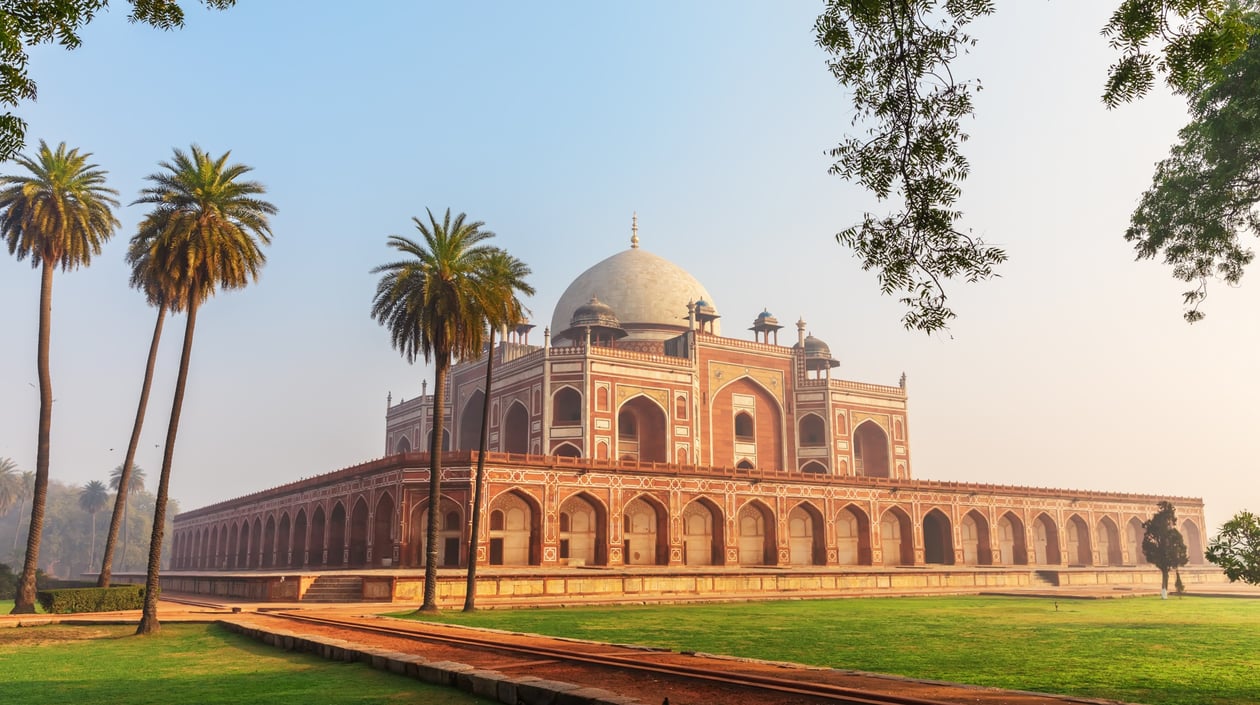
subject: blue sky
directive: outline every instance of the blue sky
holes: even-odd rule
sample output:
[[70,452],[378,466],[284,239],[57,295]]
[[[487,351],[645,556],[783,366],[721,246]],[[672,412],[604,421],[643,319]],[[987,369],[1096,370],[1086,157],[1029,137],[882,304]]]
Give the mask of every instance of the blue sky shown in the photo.
[[[171,491],[186,509],[374,458],[383,453],[385,396],[412,397],[432,371],[406,365],[368,314],[374,266],[390,259],[386,236],[413,233],[410,217],[449,207],[486,222],[503,246],[530,264],[538,294],[528,303],[541,327],[567,284],[591,264],[628,246],[630,214],[637,210],[643,247],[688,268],[711,292],[730,336],[765,307],[787,322],[803,317],[841,360],[844,377],[892,385],[904,370],[910,381],[912,471],[921,478],[1204,496],[1213,525],[1245,506],[1260,511],[1260,480],[1255,479],[1258,310],[1260,283],[1212,287],[1205,322],[1190,327],[1180,320],[1180,284],[1159,263],[1136,263],[1122,236],[1131,209],[1185,118],[1182,101],[1162,93],[1111,112],[1098,99],[1112,54],[1101,35],[1108,3],[1007,3],[973,29],[981,44],[957,68],[984,79],[966,150],[974,168],[962,203],[968,227],[1012,255],[997,281],[949,289],[960,317],[945,336],[903,331],[900,308],[832,237],[878,203],[828,172],[826,150],[850,128],[847,104],[813,41],[814,2],[560,3],[380,3],[372,16],[339,2],[246,2],[223,14],[191,6],[186,29],[168,33],[126,23],[124,2],[91,24],[78,51],[43,46],[31,53],[40,100],[22,107],[32,145],[41,138],[90,150],[128,204],[161,160],[193,143],[251,165],[278,207],[268,265],[258,286],[219,296],[202,309]],[[52,477],[75,485],[104,477],[123,457],[154,314],[127,285],[124,246],[143,210],[120,208],[121,230],[89,269],[57,275],[54,292]],[[29,264],[0,256],[0,454],[33,468],[37,398],[34,354],[38,277]],[[176,317],[168,326],[139,463],[156,479],[183,323]]]

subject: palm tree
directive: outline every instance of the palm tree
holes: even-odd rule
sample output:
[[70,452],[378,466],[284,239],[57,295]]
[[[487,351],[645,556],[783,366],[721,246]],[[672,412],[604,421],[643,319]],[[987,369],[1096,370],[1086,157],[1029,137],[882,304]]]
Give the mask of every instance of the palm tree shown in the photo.
[[[129,537],[129,503],[127,499],[131,496],[145,491],[146,474],[141,467],[132,463],[129,471],[124,470],[124,465],[117,466],[110,474],[109,488],[116,491],[114,515],[119,513],[118,506],[122,505],[122,528],[123,536],[121,562],[122,571],[127,569],[127,554],[130,546]],[[111,518],[110,533],[107,537],[102,575],[105,579],[105,585],[101,585],[98,578],[98,586],[107,587],[112,568],[113,556],[117,539],[117,530],[114,519]],[[127,488],[125,492],[119,489],[123,487]]]
[[0,458],[0,515],[6,514],[18,501],[20,493],[20,479],[16,463],[10,458]]
[[186,312],[184,338],[156,496],[147,570],[145,601],[137,634],[155,634],[160,628],[157,612],[159,577],[171,468],[186,384],[197,315],[200,305],[220,289],[240,289],[257,280],[266,258],[261,246],[271,243],[269,216],[277,211],[271,203],[257,198],[267,190],[260,183],[243,179],[252,167],[228,163],[229,151],[216,159],[194,144],[188,154],[176,148],[172,161],[159,163],[162,170],[145,178],[152,183],[134,203],[151,203],[154,207],[132,239],[128,258],[134,263],[143,258],[148,268],[162,273],[164,290],[173,294],[164,302],[174,310]]
[[491,255],[489,265],[492,275],[489,281],[492,285],[483,290],[486,308],[484,312],[489,332],[482,414],[482,424],[479,442],[468,553],[464,612],[475,611],[476,575],[479,528],[484,485],[485,459],[488,444],[489,404],[493,376],[494,334],[496,327],[509,327],[523,322],[526,311],[515,292],[532,295],[535,290],[524,280],[530,273],[528,266],[505,252],[499,251]]
[[[139,402],[123,464],[119,466],[120,476],[114,486],[129,485],[130,468],[136,468],[134,461],[139,443],[151,387],[166,311],[171,307],[178,309],[186,308],[180,300],[181,291],[170,280],[167,270],[158,265],[145,248],[133,241],[127,256],[128,262],[132,265],[131,286],[142,291],[150,304],[157,308],[157,315],[146,365]],[[118,492],[116,497],[97,583],[97,587],[109,587],[112,575],[112,563],[120,522],[124,528],[124,540],[123,561],[125,570],[126,556],[126,523],[129,492]],[[142,230],[149,226],[149,219],[163,217],[161,209],[155,209],[140,226]]]
[[95,563],[95,516],[107,503],[109,499],[109,493],[104,483],[97,480],[93,480],[85,485],[82,489],[79,496],[79,507],[91,515],[92,521],[91,544],[89,567]]
[[12,614],[30,614],[35,610],[35,580],[48,486],[52,404],[53,400],[49,364],[52,283],[54,270],[59,267],[64,271],[88,265],[119,224],[110,207],[117,207],[116,192],[105,185],[106,172],[88,161],[90,154],[68,149],[63,142],[53,151],[42,139],[35,158],[22,155],[13,160],[30,174],[0,176],[0,234],[19,261],[29,256],[33,267],[42,268],[37,354],[40,399],[35,476],[25,560]]
[[505,290],[492,284],[491,257],[501,249],[484,243],[495,234],[482,229],[483,222],[468,222],[462,212],[453,221],[448,208],[441,223],[427,210],[429,223],[413,217],[413,222],[423,239],[423,244],[397,235],[389,237],[388,244],[408,258],[374,267],[372,273],[382,273],[372,304],[372,317],[389,330],[392,344],[412,364],[419,355],[436,366],[433,400],[434,427],[430,447],[430,472],[424,596],[420,612],[437,612],[436,595],[443,417],[447,373],[455,356],[461,359],[480,355],[484,340],[487,313],[501,308],[490,303],[492,296],[505,294]]

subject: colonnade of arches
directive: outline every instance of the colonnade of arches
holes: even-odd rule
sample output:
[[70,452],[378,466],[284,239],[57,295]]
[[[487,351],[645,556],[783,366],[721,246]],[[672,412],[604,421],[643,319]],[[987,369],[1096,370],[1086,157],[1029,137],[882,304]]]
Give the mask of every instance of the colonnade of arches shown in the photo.
[[[1079,513],[1068,514],[1061,523],[1045,511],[1037,514],[1028,522],[1015,511],[1004,511],[993,521],[979,510],[966,511],[956,523],[942,508],[928,508],[917,518],[900,505],[889,506],[875,517],[856,504],[847,504],[830,517],[808,499],[791,505],[782,521],[771,506],[757,498],[744,501],[729,518],[717,502],[700,496],[685,504],[677,517],[672,517],[664,502],[647,492],[633,497],[615,512],[594,495],[579,490],[560,501],[552,526],[545,526],[543,507],[530,493],[511,488],[492,497],[486,509],[484,564],[509,566],[550,564],[589,565],[841,565],[893,566],[923,564],[953,565],[1114,566],[1146,564],[1141,549],[1142,521],[1133,515],[1121,527],[1111,515],[1090,523]],[[332,502],[329,512],[321,505],[277,512],[176,533],[174,545],[175,570],[266,570],[381,567],[393,554],[396,504],[390,492],[383,492],[371,512],[366,496]],[[435,557],[444,568],[465,565],[468,542],[466,505],[444,496]],[[398,559],[402,566],[422,566],[428,559],[428,504],[424,501],[411,508]],[[1180,526],[1194,564],[1204,563],[1202,537],[1196,522],[1187,518]]]

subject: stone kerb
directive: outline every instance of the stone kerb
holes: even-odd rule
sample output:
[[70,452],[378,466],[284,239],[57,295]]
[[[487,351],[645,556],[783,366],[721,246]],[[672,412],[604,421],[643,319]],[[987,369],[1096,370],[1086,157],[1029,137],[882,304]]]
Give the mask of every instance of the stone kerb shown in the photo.
[[246,620],[226,619],[218,621],[227,629],[269,645],[289,651],[313,654],[328,660],[344,662],[360,662],[373,668],[433,684],[456,688],[474,695],[510,705],[643,705],[642,701],[618,695],[605,690],[527,676],[517,677],[452,661],[430,661],[421,656],[358,645],[346,640],[300,634],[285,630],[261,628]]

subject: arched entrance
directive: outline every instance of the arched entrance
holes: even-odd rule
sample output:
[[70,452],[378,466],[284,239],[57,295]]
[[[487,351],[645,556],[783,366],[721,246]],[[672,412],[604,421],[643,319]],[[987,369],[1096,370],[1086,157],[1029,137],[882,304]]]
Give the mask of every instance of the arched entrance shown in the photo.
[[351,515],[350,526],[349,567],[363,567],[367,565],[367,540],[369,528],[368,524],[369,519],[367,502],[360,496],[355,502]]
[[992,565],[993,561],[988,524],[987,520],[977,510],[970,510],[963,518],[960,526],[962,537],[963,561],[964,565]]
[[855,506],[850,505],[839,511],[836,518],[837,544],[837,562],[841,565],[871,565],[870,534],[869,520],[865,512]]
[[1189,563],[1195,565],[1202,565],[1205,561],[1204,547],[1201,534],[1195,522],[1187,518],[1182,524],[1181,533],[1186,546]]
[[473,392],[466,401],[459,419],[457,448],[461,450],[477,450],[480,446],[480,441],[484,409],[485,395],[479,388]]
[[555,392],[553,396],[552,415],[552,426],[576,426],[581,424],[582,416],[582,396],[574,387],[565,386]]
[[1034,521],[1034,557],[1037,565],[1062,565],[1057,525],[1045,514],[1040,514]]
[[1122,551],[1122,546],[1120,542],[1118,529],[1112,520],[1105,516],[1097,523],[1099,565],[1116,566],[1123,564]]
[[249,566],[250,569],[257,569],[261,567],[263,551],[263,526],[260,519],[255,519],[253,525],[251,533],[252,542],[250,547]]
[[229,557],[228,548],[228,526],[221,526],[219,532],[218,556],[215,568],[219,570],[226,570]]
[[1147,563],[1146,559],[1141,547],[1143,537],[1145,532],[1140,519],[1134,517],[1126,524],[1125,531],[1125,545],[1130,565],[1142,565]]
[[898,507],[891,507],[881,516],[880,527],[881,550],[884,566],[914,565],[914,554],[911,523],[908,515]]
[[1068,518],[1066,525],[1067,543],[1067,555],[1071,565],[1088,566],[1092,565],[1092,552],[1088,527],[1084,521],[1077,515],[1073,515]]
[[854,430],[853,439],[855,474],[863,476],[886,478],[891,477],[889,457],[889,441],[886,433],[876,422],[868,420],[861,423]]
[[228,536],[228,549],[227,568],[231,571],[239,568],[238,558],[239,532],[237,524],[232,524],[229,529]]
[[771,470],[796,468],[796,464],[784,465],[784,419],[778,399],[763,386],[749,377],[743,376],[718,389],[713,395],[711,418],[714,437],[709,445],[711,464],[726,467],[737,467],[746,460],[749,466]]
[[[442,497],[440,504],[438,543],[438,565],[444,567],[457,567],[466,563],[463,549],[465,538],[463,534],[463,508],[448,497]],[[409,553],[410,558],[407,564],[413,566],[425,566],[427,559],[427,538],[429,515],[427,504],[422,503],[413,506],[410,527]]]
[[669,458],[667,448],[667,420],[664,410],[648,397],[640,395],[629,400],[620,407],[617,418],[617,457],[623,460],[636,460],[642,462],[668,462]]
[[501,447],[503,452],[525,454],[529,453],[529,415],[525,406],[519,402],[513,402],[504,415],[501,432]]
[[819,414],[809,413],[801,417],[798,426],[798,441],[801,447],[826,447],[826,440],[825,423]]
[[403,454],[411,451],[411,442],[406,436],[402,436],[398,441],[395,447],[396,454]]
[[788,517],[789,549],[789,560],[792,565],[823,565],[826,561],[823,521],[821,513],[812,505],[806,502],[797,506],[790,511]]
[[306,554],[307,546],[307,530],[308,532],[306,513],[304,509],[298,509],[293,525],[293,547],[290,556],[290,567],[302,568],[306,566],[309,559]]
[[311,547],[308,565],[312,567],[322,567],[328,564],[328,537],[326,516],[323,506],[317,506],[312,514],[311,531]]
[[386,491],[378,500],[373,519],[372,544],[372,567],[392,566],[393,550],[392,528],[394,524],[394,502],[392,496]]
[[775,565],[777,556],[773,513],[764,505],[754,500],[746,503],[739,512],[737,526],[740,565]]
[[1010,565],[1028,565],[1028,558],[1024,526],[1021,520],[1013,513],[1007,512],[1000,517],[998,524],[999,555],[994,562],[999,564]]
[[683,532],[683,560],[686,565],[724,565],[723,536],[720,510],[705,499],[701,498],[693,501],[684,508],[682,516]]
[[287,511],[281,515],[278,527],[277,536],[277,549],[275,561],[275,565],[279,567],[284,567],[289,565],[289,559],[291,547],[291,523]]
[[515,491],[508,491],[497,496],[490,504],[489,521],[489,561],[491,565],[538,565],[541,561],[541,536],[540,515],[533,503],[524,495]]
[[249,520],[241,522],[240,529],[239,540],[237,546],[235,570],[246,570],[250,569],[249,558],[249,545],[251,541]]
[[344,506],[339,500],[334,506],[330,514],[329,521],[327,545],[327,557],[326,562],[329,567],[342,567],[345,563],[346,515]]
[[666,512],[653,501],[641,495],[628,503],[623,511],[623,522],[624,562],[629,565],[668,565],[668,557]]
[[568,498],[561,504],[559,516],[559,558],[570,565],[607,565],[607,546],[608,542],[606,533],[607,521],[602,505],[586,496],[579,494]]
[[951,523],[944,513],[937,509],[932,509],[923,517],[924,559],[925,563],[950,565],[954,564]]

